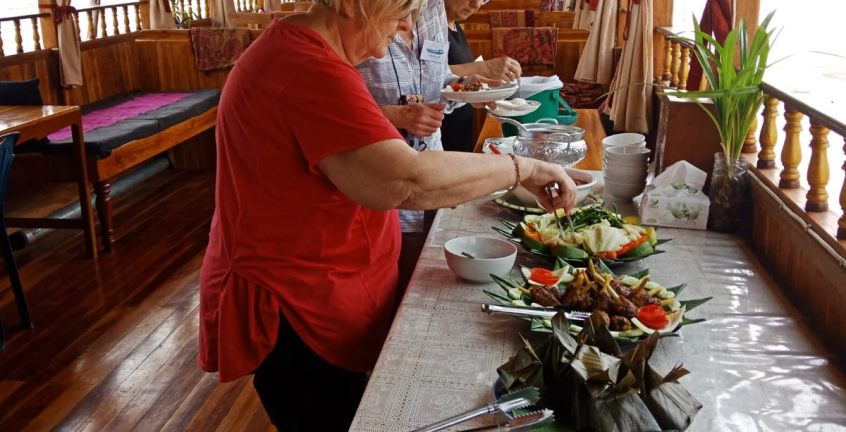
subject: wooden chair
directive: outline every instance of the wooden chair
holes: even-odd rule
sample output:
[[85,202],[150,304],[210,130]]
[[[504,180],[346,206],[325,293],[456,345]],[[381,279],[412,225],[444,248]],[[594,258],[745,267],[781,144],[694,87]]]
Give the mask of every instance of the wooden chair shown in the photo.
[[[5,198],[12,161],[14,157],[14,147],[18,137],[18,132],[0,136],[0,248],[2,248],[3,255],[11,285],[15,298],[19,314],[23,327],[27,329],[33,328],[14,256],[8,235],[5,220]],[[0,349],[5,348],[5,332],[1,316],[0,319]]]

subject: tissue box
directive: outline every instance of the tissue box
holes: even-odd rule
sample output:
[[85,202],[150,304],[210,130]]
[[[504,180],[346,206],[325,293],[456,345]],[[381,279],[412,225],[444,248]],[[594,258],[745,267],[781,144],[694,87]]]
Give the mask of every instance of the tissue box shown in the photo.
[[696,188],[685,184],[678,184],[671,187],[650,190],[645,193],[641,203],[640,211],[642,224],[648,225],[706,230],[710,203],[709,198]]

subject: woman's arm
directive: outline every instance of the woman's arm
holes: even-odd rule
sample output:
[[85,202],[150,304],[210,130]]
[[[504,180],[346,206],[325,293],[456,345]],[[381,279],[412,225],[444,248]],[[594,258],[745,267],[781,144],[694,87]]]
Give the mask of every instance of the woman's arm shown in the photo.
[[[520,184],[539,197],[540,202],[548,208],[572,208],[575,203],[575,185],[561,166],[526,158],[516,157],[517,167],[510,156],[452,152],[416,152],[400,140],[387,140],[349,151],[327,156],[317,164],[318,168],[347,196],[364,206],[379,210],[395,208],[414,209],[433,209],[453,206],[513,186],[519,175]],[[553,182],[559,184],[562,192],[553,202],[545,195],[544,187]]]

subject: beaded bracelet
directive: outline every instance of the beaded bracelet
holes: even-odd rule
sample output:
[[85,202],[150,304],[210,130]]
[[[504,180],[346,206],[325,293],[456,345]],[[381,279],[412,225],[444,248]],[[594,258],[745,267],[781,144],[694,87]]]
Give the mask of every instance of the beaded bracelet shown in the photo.
[[511,191],[515,189],[520,183],[521,178],[520,177],[520,173],[519,164],[516,158],[513,154],[508,154],[512,161],[514,166],[516,177],[514,184],[507,189],[507,191]]

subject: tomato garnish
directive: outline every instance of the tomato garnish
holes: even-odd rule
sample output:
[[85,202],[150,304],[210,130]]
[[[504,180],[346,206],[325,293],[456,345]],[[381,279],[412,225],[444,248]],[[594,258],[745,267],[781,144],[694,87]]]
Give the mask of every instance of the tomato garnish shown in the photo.
[[554,286],[558,284],[559,277],[554,274],[550,270],[542,268],[533,268],[530,275],[530,280],[545,285],[550,286]]
[[453,91],[455,91],[457,92],[462,90],[462,84],[457,82],[455,82],[451,84]]
[[658,330],[666,327],[669,321],[664,310],[660,305],[651,304],[640,307],[637,312],[637,319],[647,327]]

